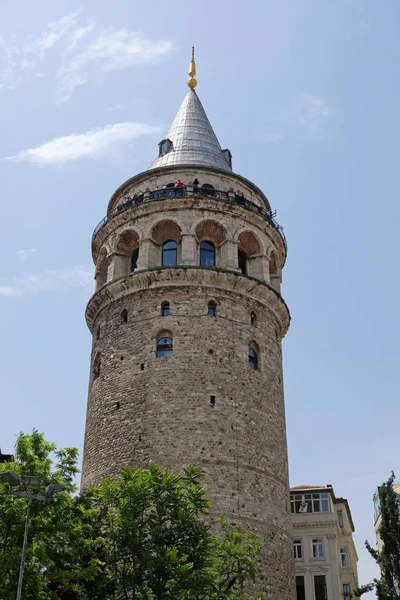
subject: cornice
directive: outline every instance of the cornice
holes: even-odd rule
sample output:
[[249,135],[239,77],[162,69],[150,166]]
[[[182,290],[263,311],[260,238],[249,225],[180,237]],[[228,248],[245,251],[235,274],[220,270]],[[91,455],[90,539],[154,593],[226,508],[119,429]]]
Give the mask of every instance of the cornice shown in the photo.
[[92,296],[88,303],[86,311],[86,319],[89,329],[93,332],[93,324],[101,310],[116,300],[144,290],[168,287],[215,287],[251,298],[267,306],[274,314],[280,326],[281,338],[286,334],[290,321],[289,309],[281,296],[270,286],[266,283],[250,277],[220,269],[203,268],[195,266],[178,266],[176,267],[160,267],[134,272],[128,277],[123,277],[112,281],[104,286]]

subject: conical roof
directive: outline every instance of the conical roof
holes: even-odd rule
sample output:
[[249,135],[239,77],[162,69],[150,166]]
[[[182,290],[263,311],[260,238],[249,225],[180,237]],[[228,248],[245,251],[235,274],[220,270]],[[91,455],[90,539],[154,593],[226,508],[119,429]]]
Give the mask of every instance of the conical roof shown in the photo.
[[150,169],[166,166],[177,165],[202,165],[230,171],[231,167],[223,152],[199,98],[194,89],[190,89],[185,97],[181,106],[164,140],[170,140],[171,144],[166,144],[167,150],[161,154],[161,149],[164,149],[165,145],[160,146],[160,152],[152,161]]

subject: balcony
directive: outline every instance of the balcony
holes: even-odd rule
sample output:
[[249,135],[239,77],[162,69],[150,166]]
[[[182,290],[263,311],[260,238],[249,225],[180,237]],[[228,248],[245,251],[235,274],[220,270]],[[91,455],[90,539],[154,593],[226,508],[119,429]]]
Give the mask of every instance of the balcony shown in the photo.
[[275,229],[280,233],[286,250],[287,250],[287,244],[283,229],[274,218],[276,214],[257,205],[247,199],[243,196],[231,192],[221,191],[213,188],[187,186],[180,188],[165,188],[146,192],[129,199],[124,203],[118,206],[99,222],[93,233],[92,242],[98,232],[113,216],[131,208],[136,207],[148,202],[155,201],[185,198],[212,198],[230,204],[238,205],[249,211],[260,215]]

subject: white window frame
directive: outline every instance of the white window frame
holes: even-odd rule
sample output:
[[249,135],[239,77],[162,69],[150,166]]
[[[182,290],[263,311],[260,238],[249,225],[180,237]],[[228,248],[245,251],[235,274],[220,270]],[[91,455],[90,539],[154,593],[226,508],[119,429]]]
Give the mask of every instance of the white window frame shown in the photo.
[[343,568],[347,568],[348,566],[348,561],[347,552],[346,548],[340,548],[341,565]]
[[342,509],[338,509],[337,513],[339,525],[342,528],[344,528],[344,518],[343,511]]
[[[295,492],[290,494],[291,514],[331,512],[331,507],[330,492],[307,492],[297,493]],[[322,506],[323,504],[327,505],[327,510],[322,510]],[[299,507],[299,511],[296,511],[296,504],[300,503]],[[319,506],[319,510],[315,509]]]
[[351,600],[351,595],[352,597],[351,590],[351,584],[347,583],[344,583],[343,586],[343,596],[344,600]]
[[[294,556],[295,560],[298,560],[303,558],[303,554],[302,541],[301,539],[295,539],[293,540]],[[299,552],[300,549],[300,554]]]
[[318,560],[325,559],[325,552],[324,539],[323,537],[319,537],[317,538],[312,538],[311,543],[312,541],[312,557],[313,559]]

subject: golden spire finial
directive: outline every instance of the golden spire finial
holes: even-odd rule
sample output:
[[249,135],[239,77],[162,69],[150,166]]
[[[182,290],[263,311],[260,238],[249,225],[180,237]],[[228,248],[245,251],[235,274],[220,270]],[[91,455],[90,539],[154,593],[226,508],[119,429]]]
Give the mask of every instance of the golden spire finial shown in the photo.
[[187,83],[188,83],[188,87],[193,90],[197,85],[197,81],[195,78],[196,72],[196,68],[194,54],[194,47],[192,47],[192,55],[189,68],[189,72],[188,73],[190,78]]

